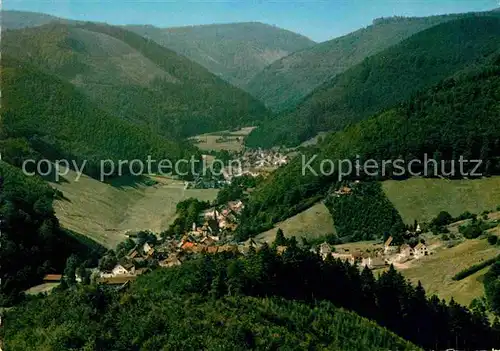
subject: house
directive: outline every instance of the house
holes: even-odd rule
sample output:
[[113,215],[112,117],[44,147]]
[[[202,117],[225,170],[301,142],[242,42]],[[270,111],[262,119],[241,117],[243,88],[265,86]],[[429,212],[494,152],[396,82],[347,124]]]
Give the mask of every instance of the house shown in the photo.
[[205,237],[199,242],[205,245],[209,246],[213,245],[216,241],[213,237],[209,236],[207,236]]
[[139,258],[140,256],[140,255],[136,248],[133,248],[133,249],[129,251],[129,252],[126,256],[127,258],[132,259]]
[[327,243],[325,242],[321,244],[319,248],[319,253],[323,259],[327,259],[326,258],[332,251],[330,245]]
[[216,246],[208,246],[207,249],[207,253],[212,254],[214,254],[218,252],[218,247]]
[[363,259],[361,263],[362,267],[366,266],[371,269],[381,268],[386,266],[388,264],[387,263],[383,258],[379,257],[368,257]]
[[338,196],[343,195],[347,195],[351,193],[352,191],[352,189],[348,187],[344,186],[339,189],[340,190],[335,191],[335,194]]
[[401,263],[410,260],[414,258],[414,250],[408,244],[404,244],[400,246],[399,251],[399,252],[393,260],[393,261]]
[[412,248],[407,244],[404,244],[400,246],[400,255],[407,257],[413,257],[414,253],[414,249]]
[[62,275],[60,274],[48,274],[44,276],[43,281],[46,283],[52,282],[52,283],[56,282],[60,282],[62,279]]
[[425,244],[421,243],[420,243],[414,247],[414,257],[417,259],[421,257],[425,256],[429,254],[428,250]]
[[393,238],[394,237],[390,236],[389,237],[384,244],[384,254],[388,255],[389,254],[397,253],[398,251],[398,250],[397,246],[391,246],[392,241],[393,243]]
[[173,254],[168,256],[168,258],[164,260],[159,262],[160,267],[168,268],[176,266],[183,264],[182,263],[179,258],[178,255]]
[[150,258],[155,256],[155,253],[156,251],[154,247],[153,249],[149,251],[147,258]]
[[132,264],[131,263],[124,265],[118,264],[113,268],[111,272],[111,276],[116,277],[116,276],[129,275],[133,275],[135,271],[135,266]]
[[238,247],[237,245],[226,244],[218,247],[218,252],[230,252],[237,253],[239,252]]
[[276,247],[277,254],[281,255],[282,254],[287,250],[287,246],[277,246],[277,249]]
[[149,252],[154,248],[151,245],[146,242],[143,246],[142,249],[144,253],[144,254],[149,255]]
[[194,249],[195,244],[193,242],[187,241],[185,242],[183,242],[180,248],[182,249],[180,250],[188,251],[192,251],[193,247]]

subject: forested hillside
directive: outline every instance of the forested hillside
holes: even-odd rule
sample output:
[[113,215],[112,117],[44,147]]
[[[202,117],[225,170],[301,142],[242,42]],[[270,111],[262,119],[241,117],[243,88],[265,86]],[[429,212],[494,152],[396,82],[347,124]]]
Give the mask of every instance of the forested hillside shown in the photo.
[[68,257],[72,254],[80,255],[82,260],[96,258],[99,252],[98,245],[86,246],[90,241],[73,236],[61,229],[52,207],[52,201],[57,195],[55,191],[38,178],[34,177],[27,177],[19,170],[0,160],[0,225],[1,229],[0,272],[2,287],[0,294],[0,306],[5,306],[19,301],[21,297],[20,293],[24,290],[41,282],[44,274],[60,272],[64,269]]
[[[184,263],[179,267],[158,270],[138,278],[130,287],[118,292],[99,287],[74,287],[31,302],[7,312],[2,333],[6,348],[10,350],[37,350],[43,347],[55,349],[155,350],[167,349],[186,350],[200,349],[213,350],[277,349],[298,350],[416,350],[420,348],[397,337],[394,333],[426,349],[489,349],[498,343],[499,331],[489,324],[484,313],[469,310],[452,301],[448,304],[434,296],[429,298],[421,285],[414,287],[392,268],[375,278],[372,271],[329,258],[325,261],[305,247],[300,249],[292,239],[282,256],[265,244],[258,252],[251,251],[248,256],[234,256],[230,254],[207,255]],[[369,318],[388,329],[379,326],[339,307]]]
[[169,159],[174,161],[182,157],[196,156],[197,152],[192,147],[162,138],[149,129],[131,124],[99,109],[87,97],[71,84],[3,54],[2,56],[2,112],[1,129],[3,140],[1,146],[9,162],[21,167],[21,160],[34,152],[50,160],[63,159],[77,161],[80,166],[86,159],[85,173],[97,177],[99,173],[101,160],[131,160],[136,159],[145,160],[149,154],[153,160]]
[[302,102],[297,108],[286,113],[253,131],[247,141],[247,145],[268,147],[272,145],[281,145],[294,146],[314,136],[321,131],[340,130],[347,125],[356,122],[397,104],[409,98],[418,91],[429,87],[466,66],[479,62],[500,48],[500,17],[470,17],[441,24],[419,33],[401,43],[365,60],[360,64],[337,76],[317,89]]
[[3,39],[3,53],[35,66],[72,84],[87,95],[99,108],[108,113],[143,126],[169,138],[183,137],[211,131],[256,124],[268,115],[264,106],[248,94],[230,85],[201,66],[174,52],[136,34],[118,27],[98,24],[87,23],[70,25],[58,24],[49,24],[45,26],[5,32]]
[[[482,165],[476,171],[485,175],[499,173],[500,141],[500,130],[491,127],[498,125],[500,116],[500,59],[497,55],[488,59],[491,64],[466,70],[449,78],[427,91],[423,91],[401,105],[347,128],[343,131],[328,135],[319,148],[307,151],[303,160],[300,155],[285,167],[276,171],[252,193],[248,206],[244,210],[240,235],[243,239],[254,233],[270,228],[272,224],[283,220],[310,206],[328,193],[329,188],[334,190],[340,187],[338,160],[350,159],[354,165],[359,154],[360,164],[369,159],[378,160],[378,179],[384,179],[382,173],[381,160],[391,160],[402,159],[406,170],[402,176],[410,176],[407,167],[409,161],[414,159],[423,160],[425,156],[438,160],[458,160],[461,155],[466,160],[482,159]],[[453,176],[449,165],[443,169],[439,165],[436,174],[444,175],[448,177],[462,177],[457,162]],[[332,160],[337,167],[333,173],[326,175],[320,171],[321,163],[325,159]],[[385,178],[393,176],[393,167],[386,167]],[[307,168],[303,167],[315,155],[311,166],[317,176]],[[424,171],[421,166],[411,168],[414,173]],[[344,176],[344,180],[352,179],[356,172],[351,172],[349,176]],[[464,167],[465,172],[470,171],[473,164]],[[354,233],[338,233],[343,237]],[[434,169],[430,168],[430,175],[434,175]],[[361,179],[366,176],[361,171]],[[364,213],[359,209],[354,213]]]
[[137,33],[181,54],[198,63],[227,81],[239,87],[243,87],[258,73],[271,63],[293,52],[314,46],[314,42],[306,37],[277,27],[257,22],[241,23],[218,24],[172,28],[161,28],[145,25],[126,26],[126,28]]
[[[359,63],[367,57],[378,53],[421,31],[441,23],[456,19],[465,15],[447,15],[417,18],[397,17],[375,19],[372,25],[341,37],[318,44],[310,48],[298,51],[275,62],[258,74],[247,84],[246,89],[273,110],[282,110],[294,106],[318,86]],[[468,15],[493,15],[494,11]]]

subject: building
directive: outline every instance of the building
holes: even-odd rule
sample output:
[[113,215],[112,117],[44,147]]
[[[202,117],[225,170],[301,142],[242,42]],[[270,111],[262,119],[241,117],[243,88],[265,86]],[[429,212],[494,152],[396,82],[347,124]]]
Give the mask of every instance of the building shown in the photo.
[[142,249],[144,253],[144,254],[149,256],[150,255],[150,251],[153,250],[153,247],[149,244],[147,242],[143,245]]
[[171,255],[166,259],[164,260],[159,262],[160,267],[168,268],[176,266],[181,265],[182,262],[180,260],[178,256],[174,254],[175,255]]
[[60,282],[62,279],[62,275],[60,274],[48,274],[44,276],[43,281],[46,283],[51,283]]
[[277,254],[281,255],[287,250],[287,246],[280,246],[282,245],[278,246],[277,245],[276,250]]
[[363,259],[361,263],[362,267],[366,266],[371,269],[375,269],[384,267],[388,264],[387,263],[383,258],[379,257],[368,257]]
[[133,275],[135,271],[135,266],[132,264],[120,265],[122,264],[117,264],[113,269],[111,272],[111,275],[115,277],[117,276],[126,275]]
[[421,243],[420,243],[414,247],[414,257],[417,259],[421,257],[425,256],[429,254],[428,250],[425,244]]
[[325,242],[321,244],[319,248],[319,253],[323,260],[327,258],[329,254],[331,254],[332,251],[330,245],[327,243]]

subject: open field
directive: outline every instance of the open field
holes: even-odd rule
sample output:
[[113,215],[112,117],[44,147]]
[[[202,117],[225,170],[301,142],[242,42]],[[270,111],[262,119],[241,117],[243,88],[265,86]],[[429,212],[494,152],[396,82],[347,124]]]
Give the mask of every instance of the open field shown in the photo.
[[[194,144],[201,150],[210,151],[214,150],[217,151],[223,150],[234,151],[238,152],[244,149],[244,139],[255,127],[246,127],[236,131],[222,131],[204,134],[193,137],[191,139],[198,142]],[[225,140],[221,142],[216,141],[225,135]]]
[[257,241],[272,242],[275,238],[278,228],[282,229],[286,237],[294,236],[298,239],[303,236],[307,238],[314,238],[328,234],[335,233],[334,223],[330,213],[324,204],[320,202],[308,209],[280,223],[276,224],[274,228],[260,234],[256,238]]
[[129,178],[122,178],[109,185],[85,176],[76,181],[76,173],[70,172],[66,178],[67,182],[53,183],[51,185],[62,191],[66,199],[56,201],[54,205],[57,216],[64,227],[89,237],[108,248],[112,248],[125,239],[125,232],[150,229],[154,232],[165,230],[175,217],[175,209],[178,202],[193,196],[202,200],[215,200],[218,189],[184,189],[184,182],[166,178],[154,177],[159,183],[153,186],[135,183]]
[[456,246],[449,249],[443,247],[439,249],[432,255],[416,260],[410,261],[408,269],[399,270],[402,274],[416,284],[420,280],[428,293],[432,294],[436,294],[441,298],[448,300],[452,297],[458,302],[465,305],[469,305],[473,298],[481,296],[484,292],[483,285],[481,280],[483,275],[487,272],[488,267],[460,281],[453,281],[452,277],[457,273],[464,269],[500,254],[500,248],[497,246],[492,246],[484,239],[474,239],[472,240],[466,240]]
[[415,219],[420,222],[424,221],[428,221],[435,217],[440,211],[447,211],[453,216],[457,216],[466,211],[479,214],[486,210],[495,210],[500,204],[500,177],[494,177],[471,180],[457,180],[414,178],[402,181],[389,180],[382,183],[383,188],[390,201],[392,202],[403,218],[406,223],[412,223]]

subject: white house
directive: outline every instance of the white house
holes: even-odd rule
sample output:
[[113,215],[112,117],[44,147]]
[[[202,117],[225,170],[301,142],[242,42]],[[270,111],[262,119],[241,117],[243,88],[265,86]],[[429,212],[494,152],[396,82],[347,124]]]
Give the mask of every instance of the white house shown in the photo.
[[319,253],[323,259],[326,259],[329,254],[331,254],[332,251],[330,245],[327,243],[325,242],[321,244],[319,248]]
[[425,256],[429,254],[428,250],[425,244],[421,243],[419,243],[414,249],[414,257],[417,259],[421,257]]
[[147,254],[153,249],[147,242],[145,244],[144,242],[143,249],[142,247],[144,253]]
[[124,266],[120,264],[117,264],[113,269],[111,273],[112,273],[113,276],[125,275],[129,275],[134,274],[135,270],[135,266],[131,265],[128,265]]

